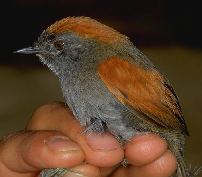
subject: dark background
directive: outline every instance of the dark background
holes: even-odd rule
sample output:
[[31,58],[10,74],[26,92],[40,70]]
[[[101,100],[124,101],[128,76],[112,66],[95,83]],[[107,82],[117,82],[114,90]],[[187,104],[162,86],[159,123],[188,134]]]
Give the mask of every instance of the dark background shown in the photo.
[[69,16],[89,16],[98,20],[116,29],[130,37],[137,47],[141,49],[170,80],[178,94],[191,135],[188,139],[187,143],[186,152],[187,159],[193,164],[202,164],[202,135],[201,131],[202,125],[202,46],[201,7],[197,1],[156,0],[150,1],[143,0],[139,1],[134,0],[129,1],[125,0],[120,1],[98,0],[32,0],[15,0],[1,2],[0,10],[1,24],[0,32],[1,36],[0,45],[1,49],[0,56],[0,136],[6,135],[7,133],[19,130],[24,128],[34,109],[40,105],[55,100],[62,100],[59,85],[56,77],[39,63],[38,59],[34,56],[27,56],[12,54],[15,50],[32,45],[42,31],[56,20]]
[[202,46],[202,38],[201,31],[202,33],[201,20],[201,6],[194,1],[158,0],[146,1],[148,0],[134,1],[127,1],[91,0],[39,0],[41,1],[33,0],[15,0],[11,1],[4,1],[1,5],[1,52],[1,63],[18,63],[21,61],[16,61],[16,56],[12,56],[12,52],[20,47],[29,46],[35,41],[44,28],[48,26],[56,20],[69,16],[90,16],[115,28],[131,37],[132,40],[136,42],[136,45],[157,45],[178,43],[187,46],[201,48]]

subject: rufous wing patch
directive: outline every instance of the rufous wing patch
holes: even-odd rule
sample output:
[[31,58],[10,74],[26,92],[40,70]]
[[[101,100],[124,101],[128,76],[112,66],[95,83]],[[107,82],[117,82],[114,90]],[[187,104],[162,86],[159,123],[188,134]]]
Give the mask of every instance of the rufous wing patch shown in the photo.
[[164,83],[165,82],[163,77],[157,70],[151,69],[146,69],[134,63],[130,63],[129,61],[116,57],[112,57],[105,60],[99,64],[98,69],[98,73],[101,79],[110,92],[123,104],[127,105],[135,109],[144,113],[148,118],[164,127],[171,128],[182,131],[186,132],[185,122],[183,122],[182,114],[176,98],[170,90],[170,89],[165,86]]
[[121,34],[117,31],[112,28],[105,25],[95,20],[88,17],[68,17],[54,23],[54,24],[49,27],[48,27],[46,31],[51,34],[58,34],[70,31],[70,32],[74,32],[83,37],[88,38],[93,38],[106,43],[112,43],[118,40],[124,39],[123,40],[127,39],[127,37]]

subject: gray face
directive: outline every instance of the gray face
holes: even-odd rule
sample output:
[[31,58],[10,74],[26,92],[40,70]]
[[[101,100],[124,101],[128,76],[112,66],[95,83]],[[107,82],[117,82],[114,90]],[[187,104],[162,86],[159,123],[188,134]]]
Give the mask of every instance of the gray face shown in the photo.
[[83,65],[85,57],[92,50],[93,50],[95,43],[89,40],[85,39],[83,39],[77,35],[71,32],[69,32],[59,35],[56,36],[52,34],[48,34],[45,32],[43,32],[36,43],[34,44],[34,48],[38,48],[40,52],[36,54],[44,64],[45,64],[57,75],[58,75],[69,72],[69,73],[73,72],[71,70],[76,68],[78,69]]

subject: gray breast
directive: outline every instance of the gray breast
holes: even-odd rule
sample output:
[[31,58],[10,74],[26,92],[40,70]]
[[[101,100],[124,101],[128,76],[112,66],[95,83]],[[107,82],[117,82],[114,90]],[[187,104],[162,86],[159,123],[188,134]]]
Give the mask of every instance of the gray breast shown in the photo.
[[[62,91],[63,89],[63,94],[68,105],[73,112],[73,113],[78,120],[82,126],[87,126],[87,132],[97,131],[98,132],[103,132],[107,129],[109,131],[117,137],[122,137],[120,138],[126,140],[132,137],[136,132],[134,127],[130,126],[128,119],[126,117],[130,114],[128,108],[123,105],[109,92],[104,84],[100,79],[98,75],[93,76],[89,77],[82,81],[78,82],[78,78],[74,80],[73,78],[71,81],[72,83],[67,82],[62,84],[63,86]],[[67,86],[71,84],[71,87]]]

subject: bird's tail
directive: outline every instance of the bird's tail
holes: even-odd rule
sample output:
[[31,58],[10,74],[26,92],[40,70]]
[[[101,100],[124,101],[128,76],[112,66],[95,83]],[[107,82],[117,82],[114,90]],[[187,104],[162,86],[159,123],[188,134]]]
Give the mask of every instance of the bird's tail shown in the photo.
[[183,157],[179,157],[178,155],[177,160],[177,170],[175,176],[176,177],[194,177],[192,176],[191,176],[191,172],[187,167],[184,161],[184,158]]
[[194,177],[198,176],[198,174],[202,171],[202,167],[197,167],[193,169],[191,167],[187,167],[187,165],[185,164],[183,159],[179,160],[178,158],[177,162],[178,160],[177,165],[177,169],[176,173],[174,177]]

